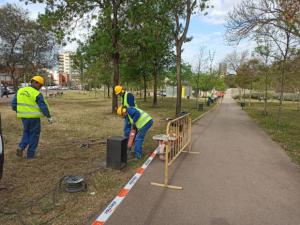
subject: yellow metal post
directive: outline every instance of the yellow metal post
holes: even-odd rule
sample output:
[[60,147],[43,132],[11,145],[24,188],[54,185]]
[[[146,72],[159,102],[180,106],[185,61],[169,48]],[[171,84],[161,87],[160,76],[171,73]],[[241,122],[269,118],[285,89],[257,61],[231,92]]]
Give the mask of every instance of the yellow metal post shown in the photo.
[[191,151],[192,145],[192,123],[191,116],[189,116],[188,129],[188,133],[189,139],[188,143],[189,149],[188,151],[184,151],[182,152],[193,154],[200,154],[200,152],[193,152]]
[[156,186],[168,188],[173,189],[180,190],[184,189],[182,187],[178,186],[169,185],[168,182],[168,160],[169,154],[168,156],[169,148],[170,143],[169,142],[166,144],[165,159],[165,166],[164,171],[165,169],[164,178],[164,184],[153,182],[151,182],[151,185]]
[[168,184],[168,162],[169,154],[170,146],[170,142],[168,142],[167,146],[166,144],[165,159],[165,172],[164,183],[166,187]]

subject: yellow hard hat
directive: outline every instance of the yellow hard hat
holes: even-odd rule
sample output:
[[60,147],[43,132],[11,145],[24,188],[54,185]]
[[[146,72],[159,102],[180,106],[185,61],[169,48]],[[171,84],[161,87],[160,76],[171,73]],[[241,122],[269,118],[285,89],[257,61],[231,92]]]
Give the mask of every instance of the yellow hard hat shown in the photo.
[[38,75],[34,76],[31,80],[33,80],[41,84],[42,85],[44,85],[44,78],[42,76]]
[[120,106],[119,106],[117,110],[117,115],[121,116],[125,116],[123,115],[125,114],[127,110],[126,107]]
[[114,88],[115,93],[116,95],[120,94],[123,90],[122,86],[118,85],[117,84]]

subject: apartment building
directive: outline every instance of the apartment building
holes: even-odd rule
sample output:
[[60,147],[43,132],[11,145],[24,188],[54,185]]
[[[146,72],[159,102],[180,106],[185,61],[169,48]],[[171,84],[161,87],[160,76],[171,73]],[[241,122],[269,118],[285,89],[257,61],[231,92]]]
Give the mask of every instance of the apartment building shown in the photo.
[[72,52],[68,51],[68,52],[63,53],[59,55],[59,72],[65,76],[67,77],[68,76],[70,80],[70,81],[78,79],[79,75],[79,71],[78,70],[74,68],[74,63],[72,59],[72,57],[74,54],[74,52]]

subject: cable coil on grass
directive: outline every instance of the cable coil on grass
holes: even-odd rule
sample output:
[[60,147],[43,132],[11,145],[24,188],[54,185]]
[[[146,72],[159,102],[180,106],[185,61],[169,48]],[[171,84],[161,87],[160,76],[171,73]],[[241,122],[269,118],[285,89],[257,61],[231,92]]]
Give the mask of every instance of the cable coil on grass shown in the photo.
[[61,184],[62,189],[67,192],[72,193],[83,191],[86,191],[87,189],[87,185],[84,179],[85,178],[81,176],[71,175],[70,176],[66,176],[62,179]]

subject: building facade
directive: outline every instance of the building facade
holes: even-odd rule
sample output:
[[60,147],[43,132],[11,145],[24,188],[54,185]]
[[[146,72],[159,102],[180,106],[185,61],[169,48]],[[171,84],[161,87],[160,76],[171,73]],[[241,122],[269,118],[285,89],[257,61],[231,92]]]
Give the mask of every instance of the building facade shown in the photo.
[[64,53],[59,55],[59,69],[58,69],[60,76],[68,77],[68,81],[71,82],[69,81],[75,80],[79,78],[79,72],[78,70],[74,68],[74,63],[72,57],[75,54],[72,52],[66,52]]
[[219,74],[222,78],[223,77],[227,75],[227,64],[225,63],[219,63]]

